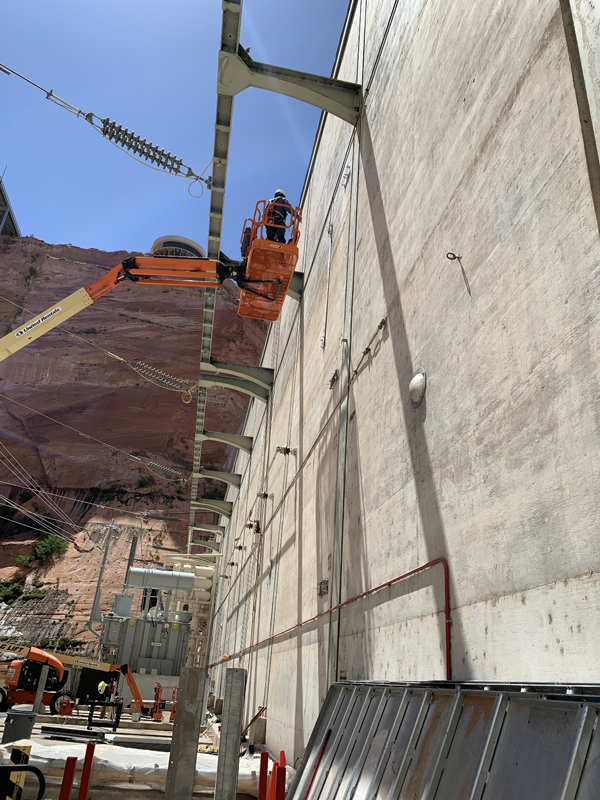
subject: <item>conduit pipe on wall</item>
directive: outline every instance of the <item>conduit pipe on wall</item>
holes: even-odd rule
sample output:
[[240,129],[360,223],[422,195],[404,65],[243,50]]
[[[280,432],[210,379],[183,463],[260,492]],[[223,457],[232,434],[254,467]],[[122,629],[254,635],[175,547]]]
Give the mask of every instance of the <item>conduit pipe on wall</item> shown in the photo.
[[325,349],[327,336],[328,312],[331,268],[332,252],[333,225],[330,221],[328,228],[328,237],[329,241],[328,246],[328,255],[325,300],[325,313],[323,331],[320,341],[320,345],[321,349]]
[[442,564],[444,575],[444,611],[446,680],[452,681],[451,640],[451,616],[450,601],[449,568],[446,558],[439,557],[403,574],[397,576],[387,581],[361,593],[335,606],[260,641],[236,653],[228,655],[221,660],[207,665],[211,668],[231,660],[238,658],[279,637],[290,633],[348,605],[408,578],[433,567],[438,564]]

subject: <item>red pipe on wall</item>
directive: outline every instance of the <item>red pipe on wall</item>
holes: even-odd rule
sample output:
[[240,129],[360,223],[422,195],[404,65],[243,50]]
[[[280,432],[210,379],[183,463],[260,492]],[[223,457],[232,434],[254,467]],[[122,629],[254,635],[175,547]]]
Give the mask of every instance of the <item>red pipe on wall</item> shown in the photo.
[[353,597],[314,616],[300,622],[236,653],[227,656],[220,661],[209,664],[209,668],[239,657],[277,638],[315,621],[324,616],[383,589],[435,566],[441,563],[444,573],[444,605],[446,680],[452,681],[451,639],[450,593],[449,580],[449,568],[446,558],[439,557],[416,568],[393,578]]

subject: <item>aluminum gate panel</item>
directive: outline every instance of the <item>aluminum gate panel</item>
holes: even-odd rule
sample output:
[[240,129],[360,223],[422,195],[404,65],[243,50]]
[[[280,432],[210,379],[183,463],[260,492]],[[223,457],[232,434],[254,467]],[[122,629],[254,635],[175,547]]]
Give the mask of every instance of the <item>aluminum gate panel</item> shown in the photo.
[[287,800],[482,800],[598,800],[600,796],[600,735],[597,731],[600,709],[600,684],[576,688],[563,684],[540,686],[509,684],[485,685],[468,683],[399,684],[358,682],[335,684],[331,687],[289,791]]

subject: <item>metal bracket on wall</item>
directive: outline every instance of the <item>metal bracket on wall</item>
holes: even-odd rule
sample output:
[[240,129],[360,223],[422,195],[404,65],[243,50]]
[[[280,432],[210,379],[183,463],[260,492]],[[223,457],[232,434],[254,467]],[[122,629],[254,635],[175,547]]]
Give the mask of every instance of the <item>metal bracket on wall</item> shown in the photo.
[[[197,554],[198,562],[204,564],[215,567],[217,564],[217,560],[223,557],[223,553],[208,553],[204,552],[206,553]],[[196,546],[204,544],[202,541],[198,541],[192,540],[191,544]]]
[[191,511],[207,511],[215,513],[222,516],[231,517],[234,504],[228,501],[204,498],[198,498],[197,500],[191,501],[190,505]]
[[247,394],[256,399],[266,403],[269,397],[270,391],[264,388],[251,380],[245,380],[238,378],[217,374],[210,376],[205,373],[201,373],[198,383],[199,387],[208,388],[215,386],[231,389]]
[[197,478],[201,478],[203,477],[209,479],[223,482],[238,488],[240,487],[242,478],[241,474],[225,472],[209,469],[201,469],[196,472],[193,472],[192,477]]
[[236,54],[220,50],[219,55],[218,82],[218,94],[233,96],[250,87],[258,88],[283,94],[315,106],[344,120],[353,125],[357,125],[362,102],[362,87],[357,84],[257,62],[250,58],[247,52],[240,45]]
[[226,373],[247,381],[251,381],[261,387],[268,390],[272,388],[274,379],[274,370],[269,368],[234,364],[218,361],[212,358],[209,363],[203,361],[200,366],[201,371],[213,373]]
[[304,288],[304,273],[298,272],[294,272],[288,290],[288,296],[297,301],[298,303],[301,300]]
[[224,535],[226,528],[225,526],[215,525],[210,524],[206,523],[197,523],[189,527],[191,531],[204,531],[211,532],[217,534]]
[[202,434],[195,434],[195,441],[207,441],[205,440],[215,441],[232,446],[249,454],[252,452],[253,438],[243,435],[203,430]]
[[[193,540],[192,543],[206,548],[213,551],[213,554],[220,553],[221,542],[202,540]],[[204,554],[207,555],[213,555],[211,554]]]

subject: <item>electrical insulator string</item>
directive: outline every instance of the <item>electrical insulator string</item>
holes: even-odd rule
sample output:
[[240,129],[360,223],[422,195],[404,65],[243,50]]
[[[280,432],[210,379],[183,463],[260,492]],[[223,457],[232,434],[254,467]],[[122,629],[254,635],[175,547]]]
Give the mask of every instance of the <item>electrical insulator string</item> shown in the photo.
[[[204,175],[212,163],[212,160],[199,176],[190,167],[183,164],[183,159],[177,157],[168,152],[108,118],[101,118],[92,112],[84,112],[58,96],[54,94],[53,90],[47,90],[33,81],[4,64],[0,64],[0,69],[8,75],[12,74],[28,83],[43,92],[48,100],[72,114],[86,121],[110,143],[122,149],[125,154],[147,167],[190,180],[188,190],[191,196],[197,198],[203,195],[204,188],[203,184],[210,190],[212,186],[212,177],[205,178]],[[193,194],[190,189],[195,183],[199,183],[201,189],[200,194]]]
[[[63,326],[59,325],[54,330],[62,332],[84,343],[101,351],[110,357],[126,365],[146,380],[161,388],[179,392],[184,403],[189,404],[192,400],[193,394],[199,386],[199,382],[190,386],[183,381],[167,374],[141,361],[124,358],[109,351],[105,348],[69,330]],[[1,295],[0,299],[33,316],[33,312]]]

